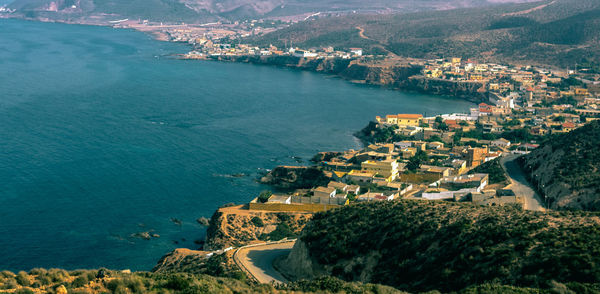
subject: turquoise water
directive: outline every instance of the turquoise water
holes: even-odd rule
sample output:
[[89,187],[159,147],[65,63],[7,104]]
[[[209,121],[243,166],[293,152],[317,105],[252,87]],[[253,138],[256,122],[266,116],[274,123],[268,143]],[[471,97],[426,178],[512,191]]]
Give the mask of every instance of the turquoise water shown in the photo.
[[[197,248],[193,241],[204,237],[204,228],[196,224],[195,219],[201,216],[209,217],[218,206],[229,202],[246,203],[265,187],[254,182],[258,169],[294,163],[290,156],[309,157],[318,151],[358,148],[358,144],[351,134],[379,114],[405,112],[435,114],[469,109],[469,103],[367,87],[313,73],[253,65],[173,60],[166,55],[186,52],[186,46],[155,41],[141,33],[110,28],[0,20],[0,269],[27,270],[35,267],[88,268],[106,267],[117,269],[149,270],[163,254],[177,247]],[[129,237],[132,233],[154,230],[160,237],[148,241]],[[245,172],[250,177],[234,178],[225,175]],[[184,223],[178,227],[170,218],[180,218]]]

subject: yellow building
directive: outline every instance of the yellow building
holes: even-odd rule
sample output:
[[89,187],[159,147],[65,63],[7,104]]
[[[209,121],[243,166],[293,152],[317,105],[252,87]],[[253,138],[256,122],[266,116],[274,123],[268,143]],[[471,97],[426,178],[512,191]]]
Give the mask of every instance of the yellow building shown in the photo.
[[412,126],[416,127],[420,125],[423,116],[419,114],[399,114],[395,115],[388,115],[384,118],[380,117],[381,116],[376,116],[376,121],[379,123],[383,123],[396,125],[401,126]]
[[585,96],[589,95],[589,93],[587,89],[583,88],[575,88],[574,91],[576,96]]
[[393,181],[398,175],[399,170],[398,169],[398,161],[389,159],[391,160],[375,161],[366,161],[361,163],[361,168],[363,172],[374,173],[374,174],[383,176],[387,181]]

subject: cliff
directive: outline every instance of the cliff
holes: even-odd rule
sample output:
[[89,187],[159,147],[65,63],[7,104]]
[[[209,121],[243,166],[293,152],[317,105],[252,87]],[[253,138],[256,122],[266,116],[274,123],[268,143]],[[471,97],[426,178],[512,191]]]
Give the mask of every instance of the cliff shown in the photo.
[[223,249],[232,246],[236,247],[256,243],[267,241],[276,241],[287,237],[292,238],[299,234],[313,214],[300,212],[296,213],[259,211],[245,209],[241,206],[230,207],[220,208],[215,212],[211,218],[209,227],[207,231],[207,238],[203,249],[209,251]]
[[247,56],[214,56],[208,58],[214,60],[258,64],[295,68],[322,73],[332,74],[355,83],[374,85],[391,88],[436,95],[452,96],[477,103],[488,100],[485,83],[470,81],[455,81],[427,78],[420,75],[422,66],[406,63],[392,63],[384,61],[364,63],[356,60],[336,58],[332,59],[309,59],[290,56]]
[[275,168],[263,177],[261,178],[260,183],[267,184],[282,189],[307,189],[319,186],[323,186],[328,184],[329,180],[324,174],[323,172],[315,167],[308,167],[280,166]]
[[288,258],[281,263],[288,276],[309,279],[320,276],[334,276],[345,280],[385,284],[411,292],[438,290],[443,292],[458,291],[467,287],[491,282],[499,284],[532,287],[551,287],[551,281],[562,283],[578,283],[599,282],[600,276],[600,248],[596,245],[600,238],[600,218],[599,214],[580,212],[556,212],[542,213],[525,211],[516,206],[500,207],[482,207],[466,204],[431,201],[404,200],[389,202],[375,202],[346,206],[340,209],[316,214],[305,228]]
[[594,121],[569,133],[553,136],[545,142],[537,149],[520,159],[522,167],[530,177],[531,182],[545,197],[551,209],[579,209],[595,211],[600,210],[600,149],[600,121]]
[[464,99],[476,103],[487,102],[488,96],[485,83],[473,81],[452,81],[448,80],[427,78],[422,76],[412,76],[405,81],[402,88],[407,90],[411,90],[424,93],[437,95],[452,96]]

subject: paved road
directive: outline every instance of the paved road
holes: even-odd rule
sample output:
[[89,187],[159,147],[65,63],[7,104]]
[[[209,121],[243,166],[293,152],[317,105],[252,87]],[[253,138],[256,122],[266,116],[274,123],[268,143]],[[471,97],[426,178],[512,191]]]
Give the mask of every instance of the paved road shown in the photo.
[[511,154],[510,155],[506,155],[501,158],[500,162],[510,178],[511,184],[509,188],[513,190],[516,195],[524,199],[524,209],[539,211],[546,211],[540,197],[530,186],[522,170],[515,161],[520,155]]
[[281,283],[288,281],[273,267],[273,263],[276,258],[289,254],[295,242],[291,242],[263,245],[252,247],[247,247],[239,249],[235,255],[236,262],[241,265],[247,270],[261,283],[272,283],[270,282]]

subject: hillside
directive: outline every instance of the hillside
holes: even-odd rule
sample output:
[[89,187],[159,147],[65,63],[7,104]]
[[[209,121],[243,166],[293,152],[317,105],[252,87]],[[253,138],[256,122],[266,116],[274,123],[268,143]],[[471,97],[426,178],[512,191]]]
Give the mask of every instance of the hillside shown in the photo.
[[259,243],[267,241],[277,241],[287,237],[296,237],[313,215],[310,213],[299,212],[293,213],[284,213],[249,210],[241,206],[223,207],[218,209],[211,218],[209,227],[207,231],[207,237],[204,246],[204,250],[217,250],[226,248],[232,246],[237,247],[247,245],[253,243]]
[[561,66],[565,67],[600,59],[600,37],[597,32],[600,31],[600,2],[593,0],[549,0],[540,2],[516,4],[512,3],[494,6],[388,15],[356,15],[337,17],[327,17],[297,24],[288,28],[248,40],[260,44],[282,45],[287,41],[301,47],[312,47],[331,46],[344,48],[355,47],[362,47],[371,53],[380,54],[384,52],[381,48],[400,56],[422,58],[454,57],[475,58],[481,61],[510,62],[534,62]]
[[460,290],[471,286],[490,282],[508,285],[546,288],[551,287],[551,281],[562,283],[597,283],[600,279],[600,247],[596,246],[600,240],[600,218],[599,214],[580,212],[564,212],[540,213],[523,210],[515,206],[503,207],[480,207],[467,204],[413,200],[393,202],[374,202],[348,206],[328,212],[316,214],[306,227],[288,258],[283,262],[289,274],[297,278],[311,278],[328,274],[345,280],[386,284],[411,292],[438,290],[443,292]]
[[578,209],[600,211],[600,149],[600,121],[594,121],[569,133],[552,137],[529,155],[523,157],[522,165],[531,177],[532,184],[540,189],[547,198],[552,209]]
[[198,275],[183,273],[162,273],[115,271],[103,269],[97,270],[85,270],[67,271],[60,269],[34,269],[28,272],[20,272],[16,274],[6,271],[0,272],[0,293],[54,293],[58,294],[77,293],[274,293],[290,293],[290,289],[297,293],[373,293],[388,294],[401,292],[390,287],[379,285],[344,282],[333,278],[327,278],[280,286],[276,289],[273,285],[250,283],[244,280],[229,278],[220,278],[207,275]]
[[[351,0],[345,1],[327,0],[323,1],[313,0],[262,0],[258,1],[244,0],[130,0],[123,1],[119,0],[15,0],[8,6],[12,9],[17,9],[17,13],[32,17],[42,17],[54,19],[86,18],[109,14],[115,17],[130,18],[143,18],[155,21],[173,21],[200,22],[218,19],[235,20],[268,17],[291,16],[316,13],[320,12],[337,14],[360,13],[384,13],[409,12],[429,10],[485,6],[496,4],[497,0],[423,0],[419,1],[401,0],[379,0],[371,1]],[[500,2],[521,2],[533,0],[503,0]]]

